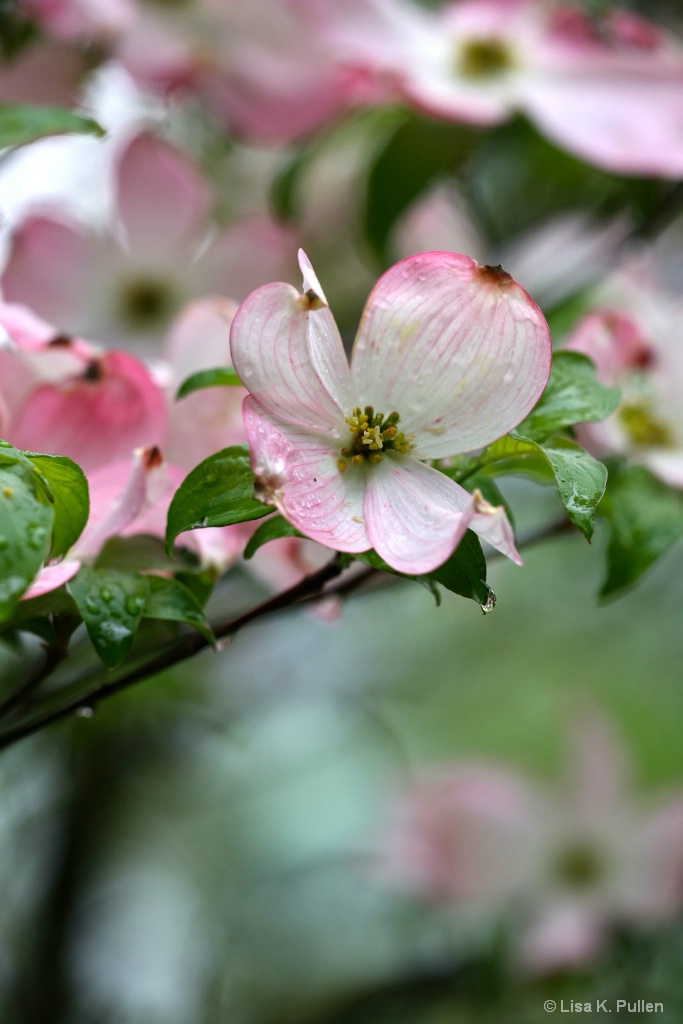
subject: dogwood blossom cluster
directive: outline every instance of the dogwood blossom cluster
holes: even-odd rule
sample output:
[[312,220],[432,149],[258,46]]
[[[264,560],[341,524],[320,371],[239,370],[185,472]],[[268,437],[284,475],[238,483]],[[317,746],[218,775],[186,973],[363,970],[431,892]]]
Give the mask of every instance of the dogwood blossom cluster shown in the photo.
[[234,132],[281,143],[321,127],[352,107],[406,101],[435,116],[485,126],[498,124],[521,111],[552,141],[583,159],[618,173],[678,176],[683,168],[680,92],[683,81],[683,47],[663,29],[624,9],[610,7],[606,14],[592,16],[577,2],[549,4],[542,0],[454,0],[428,12],[409,0],[353,0],[342,5],[333,0],[262,0],[257,5],[243,0],[222,5],[203,0],[190,6],[145,4],[140,0],[112,0],[108,3],[65,0],[57,4],[33,0],[25,8],[60,44],[94,42],[118,57],[144,87],[163,94],[194,95]]

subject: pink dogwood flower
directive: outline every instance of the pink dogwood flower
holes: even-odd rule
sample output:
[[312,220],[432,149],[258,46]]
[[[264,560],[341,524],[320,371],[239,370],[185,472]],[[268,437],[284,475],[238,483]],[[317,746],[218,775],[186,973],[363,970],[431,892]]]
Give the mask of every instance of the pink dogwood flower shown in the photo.
[[333,0],[317,0],[327,14],[327,39],[338,60],[377,76],[397,98],[403,98],[428,113],[447,119],[482,125],[500,124],[518,111],[525,114],[550,140],[591,163],[617,173],[679,177],[683,171],[683,46],[661,28],[633,14],[616,9],[599,18],[592,18],[575,3],[550,4],[542,0],[459,0],[431,13],[403,0],[354,0],[341,6]]
[[676,917],[683,905],[683,797],[680,792],[645,803],[631,792],[630,762],[609,721],[593,713],[581,716],[571,734],[571,746],[564,776],[557,785],[543,786],[512,770],[486,763],[453,764],[430,774],[399,796],[379,844],[379,875],[387,882],[437,906],[442,905],[480,920],[507,920],[513,940],[513,955],[526,971],[536,974],[589,966],[607,949],[614,926],[651,927]]
[[301,296],[290,284],[274,283],[256,290],[239,308],[230,333],[233,364],[250,393],[243,406],[258,497],[278,508],[287,519],[310,538],[338,551],[359,552],[372,548],[393,568],[404,573],[425,573],[437,567],[452,553],[468,527],[513,559],[520,561],[505,513],[466,491],[426,462],[479,448],[511,430],[533,406],[546,386],[550,367],[550,337],[543,315],[527,294],[500,268],[481,267],[470,257],[452,253],[427,253],[406,259],[383,274],[367,301],[349,367],[336,325],[308,258],[299,253],[305,288]]
[[105,351],[85,341],[64,336],[22,307],[0,303],[0,386],[0,416],[5,438],[20,448],[70,456],[87,471],[128,457],[133,447],[162,444],[167,428],[166,401],[162,387],[148,367],[134,356],[117,350]]
[[329,122],[347,106],[355,79],[336,65],[315,30],[315,12],[307,0],[231,0],[227,3],[217,3],[213,0],[198,0],[190,6],[138,4],[136,22],[120,39],[116,54],[139,84],[156,92],[197,95],[209,111],[231,130],[254,139],[278,143],[294,140]]
[[591,356],[603,384],[621,387],[621,401],[614,413],[601,423],[579,425],[577,432],[582,444],[598,454],[626,455],[644,465],[664,481],[676,487],[683,488],[683,357],[680,340],[683,323],[683,302],[658,286],[643,261],[636,261],[610,277],[596,293],[594,309],[582,319],[566,341],[566,348]]
[[34,213],[17,227],[1,284],[7,301],[23,303],[65,332],[117,345],[138,344],[160,339],[184,304],[196,296],[225,293],[239,301],[256,286],[289,268],[292,239],[289,231],[263,216],[250,217],[212,234],[209,216],[211,193],[208,183],[182,151],[145,132],[134,137],[123,150],[116,169],[117,225],[103,235],[51,213]]

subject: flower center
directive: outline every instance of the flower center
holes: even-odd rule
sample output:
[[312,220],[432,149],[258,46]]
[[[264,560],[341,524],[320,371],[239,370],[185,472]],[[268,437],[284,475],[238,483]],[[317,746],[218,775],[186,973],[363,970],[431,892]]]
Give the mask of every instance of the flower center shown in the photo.
[[558,858],[555,865],[555,874],[560,881],[571,888],[579,889],[588,887],[598,882],[604,874],[605,864],[599,852],[588,843],[577,843],[576,845],[563,851]]
[[457,70],[463,77],[471,79],[479,79],[493,77],[511,69],[514,63],[511,51],[501,40],[491,39],[472,39],[465,43],[459,51],[457,58]]
[[619,418],[633,444],[637,446],[648,447],[675,447],[675,440],[667,424],[653,413],[647,403],[641,402],[624,403],[618,410]]
[[384,453],[388,451],[404,454],[412,451],[414,435],[406,435],[397,429],[401,418],[396,411],[385,417],[383,413],[375,413],[373,406],[366,406],[363,412],[359,407],[353,408],[351,416],[345,418],[351,432],[350,443],[341,449],[341,457],[338,461],[339,471],[344,471],[350,463],[354,465],[375,464],[381,461]]
[[138,329],[143,329],[153,327],[161,320],[171,313],[175,305],[173,291],[165,281],[153,278],[140,278],[126,284],[122,290],[120,299],[123,316],[127,324]]

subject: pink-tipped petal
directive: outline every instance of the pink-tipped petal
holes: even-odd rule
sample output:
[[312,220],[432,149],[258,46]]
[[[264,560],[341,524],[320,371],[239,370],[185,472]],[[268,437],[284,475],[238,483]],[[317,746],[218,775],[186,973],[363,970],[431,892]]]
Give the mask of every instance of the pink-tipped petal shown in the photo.
[[278,420],[339,438],[344,427],[344,418],[355,404],[350,373],[337,327],[327,306],[320,306],[320,297],[313,301],[305,294],[301,297],[291,285],[275,283],[257,289],[241,305],[234,319],[231,332],[232,363],[244,385],[268,412]]
[[75,227],[46,216],[36,215],[28,218],[21,224],[13,235],[9,258],[2,279],[2,289],[7,302],[24,304],[55,325],[55,332],[83,333],[84,302],[89,308],[92,295],[102,274],[106,272],[106,254],[102,248]]
[[132,251],[143,260],[159,260],[167,265],[173,254],[183,255],[198,242],[209,201],[208,191],[200,175],[192,163],[180,150],[149,134],[144,133],[135,137],[129,144],[120,159],[117,178],[118,190],[118,207],[127,240]]
[[43,385],[34,391],[18,413],[12,429],[12,440],[18,447],[70,456],[87,470],[126,458],[133,448],[160,444],[165,437],[167,414],[163,392],[143,364],[127,353],[111,351],[92,363],[85,373],[60,384]]
[[[365,523],[372,546],[388,565],[400,572],[420,575],[434,570],[450,556],[469,526],[474,512],[474,498],[465,490],[438,471],[408,456],[387,457],[382,462],[367,469],[367,487],[364,507]],[[345,475],[355,474],[356,467],[352,467]]]
[[415,454],[420,458],[436,458],[472,450],[489,443],[516,426],[533,407],[544,389],[550,372],[551,342],[548,327],[540,310],[523,289],[499,268],[480,267],[472,258],[461,254],[432,252],[410,256],[383,274],[367,301],[353,353],[352,370],[362,406],[367,402],[385,413],[399,411],[403,431],[416,435]]
[[80,570],[81,562],[73,558],[69,557],[60,563],[42,568],[29,588],[22,596],[21,600],[27,600],[40,597],[57,589],[73,577]]
[[[172,487],[167,478],[167,468],[160,450],[156,448],[138,449],[134,450],[132,463],[120,463],[96,470],[90,476],[91,513],[86,527],[73,550],[79,557],[86,558],[96,555],[110,537],[119,534],[123,535],[136,521],[149,506],[154,504]],[[158,535],[163,535],[163,528]]]
[[275,422],[251,396],[244,401],[244,422],[252,453],[252,467],[256,476],[257,493],[264,502],[275,505],[291,523],[310,538],[338,551],[357,552],[366,550],[371,546],[366,529],[363,508],[365,485],[364,472],[340,472],[338,465],[339,453],[334,444],[304,430]]
[[480,538],[510,559],[518,565],[522,566],[523,562],[516,548],[513,530],[503,506],[494,506],[484,499],[476,489],[474,493],[475,505],[475,512],[470,523],[470,527]]

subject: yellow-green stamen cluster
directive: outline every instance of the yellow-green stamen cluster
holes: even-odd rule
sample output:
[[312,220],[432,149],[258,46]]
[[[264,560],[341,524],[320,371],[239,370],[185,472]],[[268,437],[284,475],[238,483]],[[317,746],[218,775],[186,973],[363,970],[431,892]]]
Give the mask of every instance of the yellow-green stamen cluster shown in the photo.
[[359,407],[354,408],[351,415],[345,419],[351,430],[351,442],[341,450],[341,458],[337,461],[340,471],[346,470],[349,462],[354,465],[375,464],[380,462],[385,452],[392,451],[403,454],[410,452],[413,448],[412,441],[415,435],[406,435],[398,430],[399,414],[395,411],[385,417],[383,413],[375,413],[372,406],[366,406],[363,412]]
[[511,69],[513,65],[512,55],[503,41],[491,37],[491,39],[472,39],[463,46],[458,55],[457,62],[457,70],[463,77],[471,79],[480,79],[493,77]]
[[675,440],[667,424],[656,416],[649,407],[649,403],[637,402],[627,403],[620,407],[618,411],[619,417],[633,444],[645,447],[671,447],[675,446]]

